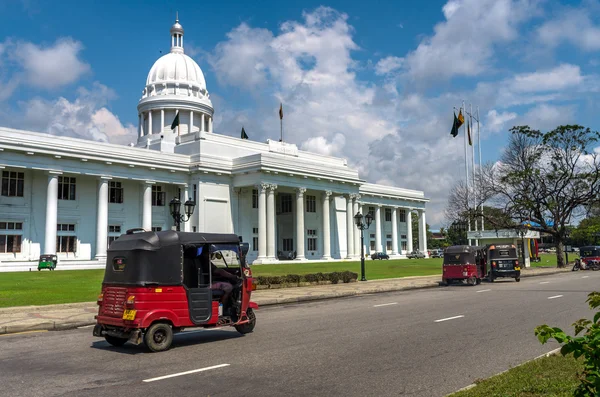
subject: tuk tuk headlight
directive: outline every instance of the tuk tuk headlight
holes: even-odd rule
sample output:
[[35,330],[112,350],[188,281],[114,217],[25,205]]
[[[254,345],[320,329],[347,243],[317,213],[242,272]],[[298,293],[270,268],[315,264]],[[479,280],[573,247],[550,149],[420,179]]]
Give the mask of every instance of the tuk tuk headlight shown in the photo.
[[99,295],[97,299],[97,304],[100,305],[101,305],[101,304],[103,301],[103,293],[99,294]]

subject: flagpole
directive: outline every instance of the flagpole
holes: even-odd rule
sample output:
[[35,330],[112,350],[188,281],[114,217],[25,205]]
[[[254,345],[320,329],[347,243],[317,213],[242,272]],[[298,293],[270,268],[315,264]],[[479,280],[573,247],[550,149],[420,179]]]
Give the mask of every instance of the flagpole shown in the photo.
[[[467,137],[467,123],[463,123],[464,131],[464,141],[465,163],[465,167],[466,185],[467,193],[466,197],[467,201],[467,207],[470,208],[469,182],[468,160]],[[468,232],[471,231],[471,225],[470,218],[469,214],[467,214]],[[463,99],[461,109],[466,111],[466,107]],[[468,245],[471,245],[471,241],[467,236]]]
[[[477,201],[478,195],[476,183],[475,162],[475,145],[474,140],[472,135],[470,136],[472,151],[472,171],[473,189],[475,201],[474,205],[474,209],[478,208],[477,207]],[[473,123],[473,117],[472,102],[470,105],[470,125],[471,133],[474,134]],[[478,217],[474,217],[474,231],[478,231],[477,218]],[[478,239],[475,239],[475,245],[479,245]]]
[[282,118],[280,118],[280,134],[281,138],[280,139],[283,144],[283,133]]
[[[478,142],[479,162],[479,166],[481,171],[482,163],[481,145],[480,134],[480,123],[479,121],[480,117],[479,110],[479,106],[477,106],[477,128]],[[481,214],[481,230],[484,231],[485,229],[484,225],[483,208],[483,204],[481,201],[480,206]],[[479,185],[482,186],[482,176],[480,171]]]

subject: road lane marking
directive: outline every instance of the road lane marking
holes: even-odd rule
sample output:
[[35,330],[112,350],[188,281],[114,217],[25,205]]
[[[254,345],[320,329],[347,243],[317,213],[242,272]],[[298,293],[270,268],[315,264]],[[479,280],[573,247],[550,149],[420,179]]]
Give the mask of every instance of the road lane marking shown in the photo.
[[229,364],[219,364],[221,365],[210,366],[212,367],[207,367],[199,369],[182,372],[169,375],[143,380],[143,382],[152,382],[180,376],[196,373],[224,367],[231,365]]
[[482,290],[476,291],[478,293],[483,292],[487,292],[492,290],[490,289],[486,289]]
[[433,321],[436,322],[442,322],[455,319],[462,318],[465,316],[463,315],[457,315],[459,316],[448,317],[450,318],[445,318]]
[[95,324],[91,324],[93,325],[89,325],[77,327],[77,329],[83,329],[90,328],[95,326]]
[[548,281],[544,281],[542,282],[538,283],[540,284],[547,284],[551,282]]
[[375,305],[372,307],[380,307],[392,305],[396,305],[398,303],[396,302],[391,302],[393,303],[388,303]]
[[557,295],[555,296],[549,297],[546,299],[554,299],[559,298],[564,296],[562,295]]
[[589,276],[583,276],[581,277],[582,279],[589,278]]

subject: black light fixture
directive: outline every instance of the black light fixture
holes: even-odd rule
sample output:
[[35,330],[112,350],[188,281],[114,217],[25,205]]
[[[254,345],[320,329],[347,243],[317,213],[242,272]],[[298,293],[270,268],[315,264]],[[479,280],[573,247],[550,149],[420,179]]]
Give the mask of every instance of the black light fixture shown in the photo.
[[190,197],[184,204],[184,208],[185,214],[181,214],[181,202],[178,197],[174,197],[169,204],[170,213],[174,220],[177,231],[180,231],[180,223],[189,221],[194,211],[196,204]]
[[[370,212],[366,216],[362,217],[364,216],[358,211],[354,218],[355,224],[360,231],[361,251],[361,281],[366,281],[365,270],[364,245],[364,235],[363,230],[368,229],[373,219],[373,217]],[[363,223],[363,218],[365,219]]]

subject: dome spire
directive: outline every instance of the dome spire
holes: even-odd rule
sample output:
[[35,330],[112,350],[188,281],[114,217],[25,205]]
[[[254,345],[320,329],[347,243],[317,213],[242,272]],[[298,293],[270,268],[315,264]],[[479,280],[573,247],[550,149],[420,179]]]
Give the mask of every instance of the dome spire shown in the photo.
[[183,27],[179,23],[178,14],[178,10],[176,13],[176,21],[172,26],[170,30],[172,40],[171,41],[171,52],[176,52],[183,53],[183,37],[184,31]]

